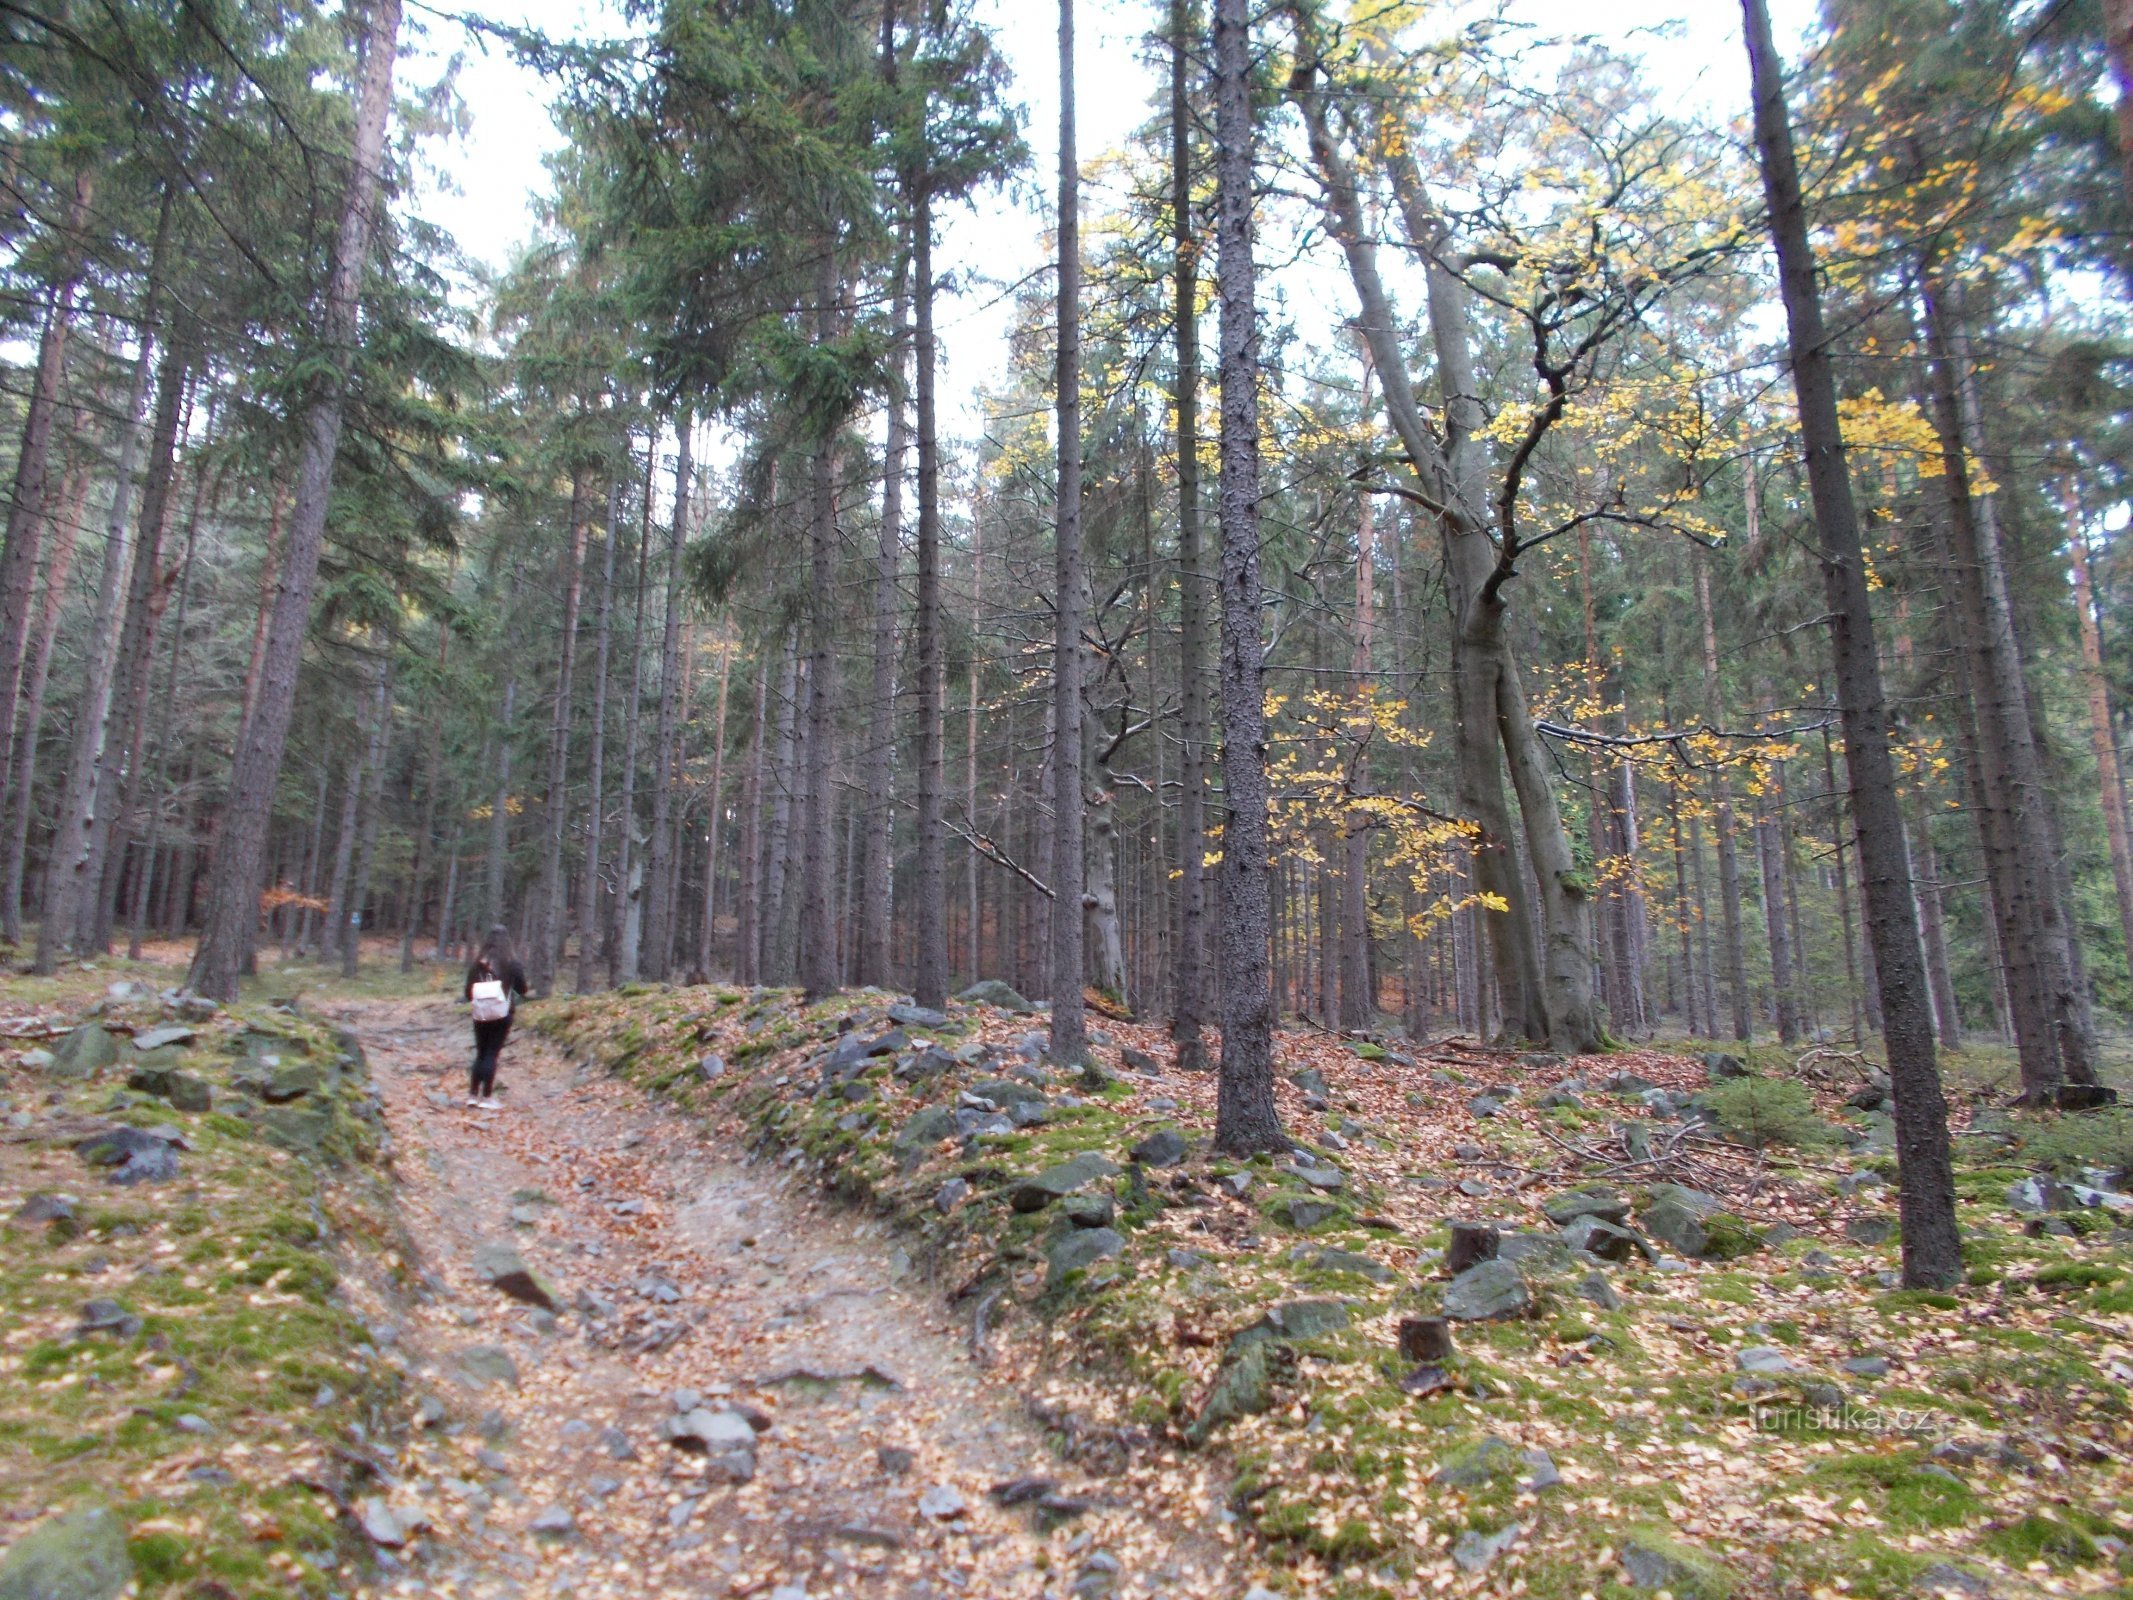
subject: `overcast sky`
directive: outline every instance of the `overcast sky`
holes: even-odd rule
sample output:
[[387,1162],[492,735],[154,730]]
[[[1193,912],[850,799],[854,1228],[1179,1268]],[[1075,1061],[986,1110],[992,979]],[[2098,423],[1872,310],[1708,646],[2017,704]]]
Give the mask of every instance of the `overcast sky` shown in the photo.
[[[1033,156],[1029,179],[1013,192],[984,196],[975,208],[946,215],[937,263],[966,287],[941,313],[944,423],[953,435],[974,435],[976,389],[998,371],[1013,310],[999,288],[1046,265],[1045,225],[1036,204],[1052,188],[1057,142],[1057,9],[1051,0],[979,0],[978,15],[990,26],[1014,75],[1011,94],[1027,108],[1026,138]],[[425,155],[441,170],[446,191],[421,196],[422,212],[454,234],[469,256],[500,270],[533,231],[533,204],[548,182],[541,160],[561,143],[547,110],[547,84],[493,47],[485,52],[458,27],[430,18],[403,79],[409,86],[434,80],[455,52],[465,57],[458,84],[473,124],[464,138],[432,144]],[[1713,0],[1509,0],[1508,15],[1547,34],[1590,29],[1594,14],[1605,14],[1602,41],[1642,56],[1683,107],[1729,118],[1747,104],[1747,72],[1736,5]],[[1076,53],[1079,141],[1084,170],[1100,169],[1103,154],[1122,148],[1167,88],[1167,68],[1148,57],[1143,42],[1160,8],[1149,0],[1078,0]],[[618,12],[602,0],[488,0],[487,15],[561,36],[611,37],[623,27]],[[1328,272],[1289,284],[1292,314],[1335,322],[1349,314],[1342,282]],[[1781,36],[1798,39],[1812,16],[1812,0],[1775,0]],[[1099,181],[1084,181],[1084,215],[1099,215],[1112,204]]]

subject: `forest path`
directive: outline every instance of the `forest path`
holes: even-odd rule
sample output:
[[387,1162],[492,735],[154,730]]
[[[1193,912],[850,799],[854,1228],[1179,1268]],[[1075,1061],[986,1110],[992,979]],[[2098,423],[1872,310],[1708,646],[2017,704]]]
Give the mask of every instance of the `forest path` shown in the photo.
[[[487,1113],[464,1106],[470,1043],[463,1009],[437,999],[322,1006],[362,1037],[395,1139],[399,1208],[429,1292],[403,1312],[398,1336],[420,1383],[448,1412],[413,1435],[388,1504],[407,1536],[376,1592],[486,1597],[704,1595],[827,1597],[1234,1595],[1219,1540],[1170,1520],[1178,1508],[1120,1502],[1121,1482],[1086,1484],[1056,1461],[1005,1386],[987,1384],[922,1286],[901,1286],[901,1264],[876,1230],[761,1169],[718,1159],[695,1124],[524,1030],[513,1034],[498,1078],[505,1109]],[[727,1482],[717,1456],[686,1452],[661,1438],[679,1391],[695,1391],[704,1410],[742,1409],[759,1425],[751,1482]],[[557,1319],[509,1298],[476,1270],[478,1251],[508,1245],[555,1294]],[[1002,1508],[987,1491],[1032,1476],[1061,1481],[1057,1492],[1095,1504],[1048,1534],[1030,1503]]]

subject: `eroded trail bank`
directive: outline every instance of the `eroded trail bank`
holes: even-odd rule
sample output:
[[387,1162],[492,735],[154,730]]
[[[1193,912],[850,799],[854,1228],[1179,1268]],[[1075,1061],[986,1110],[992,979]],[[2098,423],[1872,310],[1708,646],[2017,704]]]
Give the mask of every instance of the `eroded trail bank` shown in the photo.
[[389,1324],[429,1398],[394,1485],[364,1507],[386,1565],[379,1592],[468,1595],[998,1596],[1235,1593],[1206,1495],[1132,1505],[1056,1461],[1006,1385],[987,1381],[928,1289],[908,1283],[894,1244],[773,1174],[706,1149],[699,1129],[523,1030],[505,1054],[502,1111],[466,1109],[464,1016],[445,1001],[344,1005],[333,1013],[362,1036],[395,1138],[402,1218],[421,1253],[418,1303],[374,1309]]

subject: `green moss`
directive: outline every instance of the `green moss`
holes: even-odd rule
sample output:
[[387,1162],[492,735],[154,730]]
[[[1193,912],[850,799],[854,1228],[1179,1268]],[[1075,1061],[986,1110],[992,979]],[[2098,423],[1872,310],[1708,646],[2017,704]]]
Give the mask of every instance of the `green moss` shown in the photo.
[[2057,1572],[2095,1562],[2101,1554],[2092,1538],[2080,1529],[2044,1514],[2032,1513],[2013,1523],[1989,1531],[1982,1541],[1985,1546],[2017,1569],[2040,1561]]
[[1861,1454],[1823,1463],[1815,1469],[1815,1477],[1845,1494],[1878,1493],[1888,1520],[1904,1529],[1957,1527],[1979,1514],[1983,1505],[1973,1490],[1950,1473],[1929,1463],[1914,1450],[1891,1454]]

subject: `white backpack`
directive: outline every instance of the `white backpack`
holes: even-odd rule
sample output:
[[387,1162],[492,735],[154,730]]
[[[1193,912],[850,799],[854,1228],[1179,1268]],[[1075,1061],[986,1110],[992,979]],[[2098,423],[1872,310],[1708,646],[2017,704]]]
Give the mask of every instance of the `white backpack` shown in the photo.
[[472,1018],[478,1022],[493,1022],[503,1020],[510,1015],[510,1000],[504,985],[500,979],[492,977],[474,981],[471,991]]

